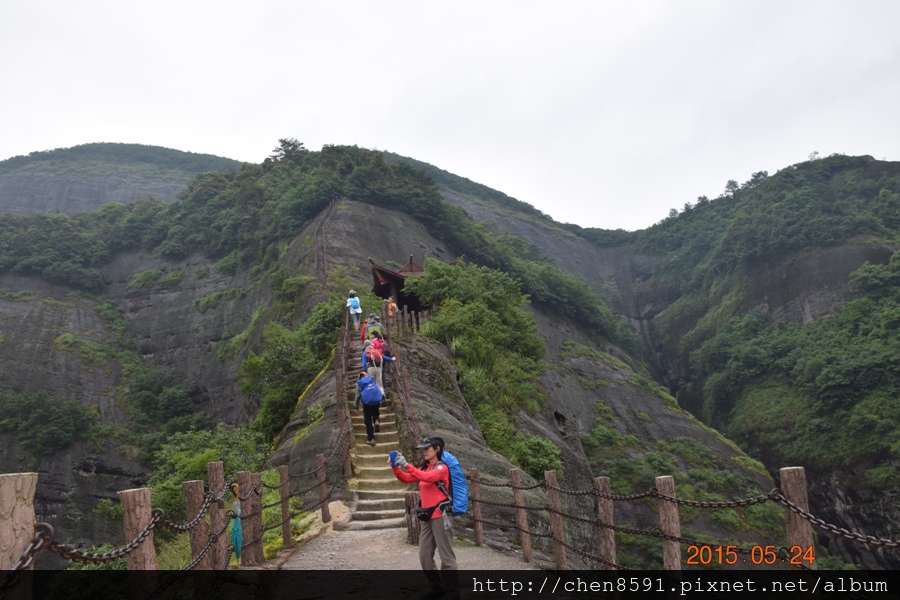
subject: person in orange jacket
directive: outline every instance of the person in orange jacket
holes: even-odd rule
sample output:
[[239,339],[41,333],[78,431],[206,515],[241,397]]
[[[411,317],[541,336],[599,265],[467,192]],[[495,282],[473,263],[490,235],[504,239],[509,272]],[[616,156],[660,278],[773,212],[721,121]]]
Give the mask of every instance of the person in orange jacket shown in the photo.
[[[391,452],[389,460],[397,479],[405,483],[418,483],[422,508],[417,509],[417,517],[423,522],[420,529],[419,550],[420,563],[431,586],[430,592],[423,597],[427,600],[434,600],[441,598],[448,600],[459,598],[456,557],[452,547],[452,522],[449,514],[445,514],[442,508],[449,509],[450,501],[446,494],[440,490],[437,483],[442,481],[446,490],[450,487],[449,469],[441,460],[444,447],[443,438],[431,436],[426,438],[415,448],[424,450],[424,463],[418,468],[408,463],[400,452]],[[441,577],[436,573],[435,550],[439,553],[441,561]]]

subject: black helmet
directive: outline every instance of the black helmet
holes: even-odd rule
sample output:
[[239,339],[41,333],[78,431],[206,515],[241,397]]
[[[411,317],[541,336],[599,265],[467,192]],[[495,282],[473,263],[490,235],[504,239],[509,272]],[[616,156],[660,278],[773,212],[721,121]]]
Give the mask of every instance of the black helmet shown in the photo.
[[349,297],[354,297],[356,296],[356,292],[354,290],[350,290],[349,295]]

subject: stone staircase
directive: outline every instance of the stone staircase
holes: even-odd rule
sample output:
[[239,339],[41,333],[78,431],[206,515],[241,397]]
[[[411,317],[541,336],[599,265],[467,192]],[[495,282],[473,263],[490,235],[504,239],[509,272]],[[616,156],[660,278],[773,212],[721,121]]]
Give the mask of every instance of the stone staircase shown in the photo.
[[351,510],[352,520],[340,528],[351,530],[406,527],[404,493],[414,488],[397,480],[389,464],[388,451],[401,449],[393,405],[389,391],[380,408],[380,432],[375,433],[375,446],[368,446],[362,408],[357,412],[352,410],[357,377],[361,369],[361,356],[363,344],[355,333],[350,345],[350,351],[347,388],[352,427],[354,445],[351,451],[354,477],[350,482],[350,488],[355,490]]

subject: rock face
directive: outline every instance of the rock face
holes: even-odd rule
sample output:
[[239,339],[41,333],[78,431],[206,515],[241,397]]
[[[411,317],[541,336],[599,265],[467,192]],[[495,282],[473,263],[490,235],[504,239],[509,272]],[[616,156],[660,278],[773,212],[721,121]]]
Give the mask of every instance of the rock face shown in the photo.
[[151,196],[167,202],[173,202],[194,176],[176,171],[159,171],[158,177],[135,176],[123,169],[122,172],[106,174],[100,177],[83,178],[76,175],[67,176],[56,171],[40,169],[31,169],[0,175],[0,200],[3,211],[24,214],[61,212],[67,214],[93,211],[106,202],[130,203]]
[[[45,391],[59,398],[78,401],[96,408],[101,424],[124,425],[125,419],[121,404],[122,366],[116,359],[104,356],[94,348],[112,345],[113,335],[99,315],[97,301],[79,297],[68,297],[65,290],[48,286],[35,279],[6,276],[0,278],[0,287],[5,292],[28,291],[29,295],[12,300],[0,300],[0,381],[20,392]],[[102,498],[114,498],[116,491],[135,487],[146,481],[147,469],[135,461],[136,449],[114,440],[90,444],[80,442],[50,457],[37,461],[17,443],[15,434],[1,434],[0,439],[0,472],[17,472],[33,469],[39,473],[35,504],[36,520],[53,524],[69,543],[90,545],[103,541],[124,544],[121,528],[90,512]],[[44,566],[53,566],[53,560]]]

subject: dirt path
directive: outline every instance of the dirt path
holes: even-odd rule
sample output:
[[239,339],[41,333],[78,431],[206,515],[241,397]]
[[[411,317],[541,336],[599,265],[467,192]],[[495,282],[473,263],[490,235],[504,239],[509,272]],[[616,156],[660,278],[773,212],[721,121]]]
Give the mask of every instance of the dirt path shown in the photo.
[[[326,525],[317,520],[304,537],[308,539],[280,563],[279,570],[348,570],[361,569],[420,570],[418,547],[406,544],[406,529],[365,530],[361,531],[335,531],[332,525],[335,521],[339,522],[347,518],[348,510],[340,501],[328,504],[334,519]],[[526,563],[519,557],[505,555],[485,547],[478,547],[467,541],[456,538],[453,543],[459,570],[526,570],[537,568]],[[378,563],[373,565],[373,557]]]

